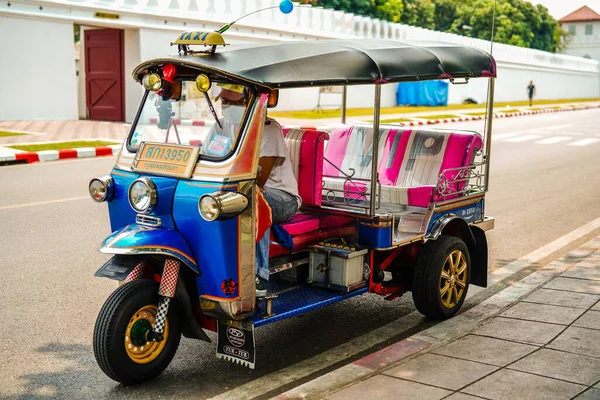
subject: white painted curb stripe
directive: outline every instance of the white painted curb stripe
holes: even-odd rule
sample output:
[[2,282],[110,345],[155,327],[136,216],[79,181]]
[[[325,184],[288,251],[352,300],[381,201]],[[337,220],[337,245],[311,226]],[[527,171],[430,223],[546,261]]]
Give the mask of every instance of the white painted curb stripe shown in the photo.
[[77,152],[77,158],[81,158],[94,157],[96,156],[96,149],[91,147],[89,148],[79,148],[75,149]]
[[58,150],[47,150],[45,151],[41,151],[37,152],[40,162],[50,161],[54,161],[59,159],[59,154]]

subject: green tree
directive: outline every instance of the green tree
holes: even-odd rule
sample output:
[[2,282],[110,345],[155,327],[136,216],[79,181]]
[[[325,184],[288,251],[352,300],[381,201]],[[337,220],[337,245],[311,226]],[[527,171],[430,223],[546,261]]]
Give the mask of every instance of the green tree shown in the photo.
[[400,22],[408,25],[417,26],[422,28],[433,29],[435,28],[435,22],[434,18],[435,12],[435,5],[432,0],[403,0],[404,6],[404,11],[400,20]]
[[445,32],[449,30],[457,16],[456,12],[460,2],[459,0],[435,0],[434,21],[434,30]]
[[391,21],[396,23],[400,22],[403,15],[404,5],[403,0],[377,0],[375,10],[375,16],[381,19]]
[[487,40],[491,39],[492,17],[496,13],[494,37],[496,42],[538,49],[553,52],[560,49],[566,34],[555,19],[549,14],[547,9],[540,5],[535,6],[527,0],[465,0],[304,0],[306,3],[400,23]]

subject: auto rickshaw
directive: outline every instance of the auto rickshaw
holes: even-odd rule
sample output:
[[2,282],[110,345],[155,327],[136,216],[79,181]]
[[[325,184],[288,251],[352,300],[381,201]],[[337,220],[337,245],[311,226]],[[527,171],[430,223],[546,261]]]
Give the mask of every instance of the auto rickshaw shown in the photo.
[[[391,301],[410,290],[417,310],[431,319],[450,319],[463,304],[470,284],[486,287],[488,270],[486,231],[494,227],[494,218],[485,215],[485,195],[488,190],[495,66],[492,56],[478,49],[448,43],[371,40],[326,40],[228,46],[221,32],[184,32],[176,38],[179,54],[144,62],[134,69],[132,77],[146,89],[136,116],[110,175],[90,180],[89,189],[94,201],[108,203],[111,231],[98,250],[113,255],[95,274],[121,282],[101,308],[94,331],[94,354],[101,369],[111,378],[124,384],[137,384],[158,376],[173,359],[182,336],[211,342],[205,330],[217,332],[216,356],[255,368],[254,329],[359,295],[379,295]],[[268,120],[267,110],[277,105],[279,93],[285,89],[343,86],[342,123],[327,130],[313,127],[283,129],[303,205],[292,220],[278,227],[279,236],[271,235],[269,255],[270,294],[259,298],[255,295],[256,245],[271,221],[256,181],[263,129]],[[380,124],[381,87],[399,82],[444,79],[456,84],[476,78],[489,78],[485,135],[463,130],[412,129],[396,124]],[[369,84],[374,90],[373,123],[346,123],[347,87]],[[243,91],[245,109],[240,122],[228,128],[212,102],[216,89],[233,85]]]

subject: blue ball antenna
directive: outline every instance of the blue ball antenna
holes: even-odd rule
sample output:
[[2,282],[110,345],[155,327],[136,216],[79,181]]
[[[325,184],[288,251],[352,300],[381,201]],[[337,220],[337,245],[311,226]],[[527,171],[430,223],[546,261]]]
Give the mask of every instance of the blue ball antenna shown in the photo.
[[293,4],[291,0],[282,0],[279,6],[280,11],[285,14],[289,14],[293,9]]

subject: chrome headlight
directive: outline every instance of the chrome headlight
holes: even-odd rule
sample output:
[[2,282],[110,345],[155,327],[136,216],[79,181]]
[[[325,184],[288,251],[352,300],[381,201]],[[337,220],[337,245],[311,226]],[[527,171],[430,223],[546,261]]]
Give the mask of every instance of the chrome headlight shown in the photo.
[[134,210],[141,213],[150,213],[154,208],[157,202],[157,198],[158,196],[155,184],[149,178],[143,177],[144,178],[139,178],[134,181],[129,188],[128,195],[129,203]]
[[89,192],[93,200],[97,202],[110,201],[113,195],[113,181],[112,176],[108,175],[106,176],[92,179],[89,184]]
[[238,215],[246,209],[248,205],[248,201],[247,197],[237,192],[227,191],[219,191],[214,193],[204,195],[200,198],[198,206],[200,214],[206,221],[213,221],[217,219],[224,220]]

